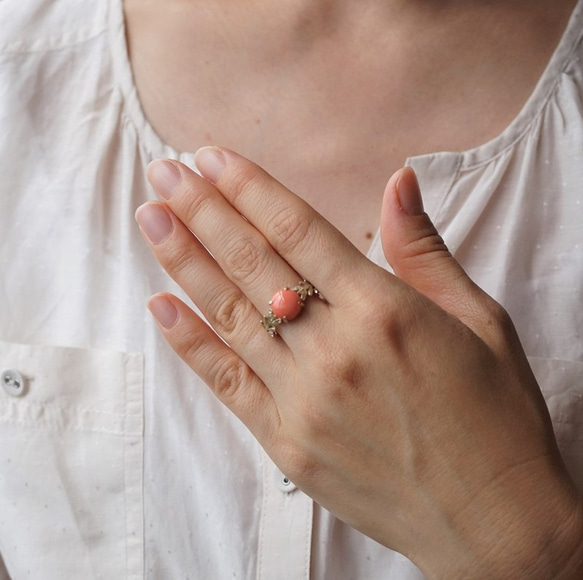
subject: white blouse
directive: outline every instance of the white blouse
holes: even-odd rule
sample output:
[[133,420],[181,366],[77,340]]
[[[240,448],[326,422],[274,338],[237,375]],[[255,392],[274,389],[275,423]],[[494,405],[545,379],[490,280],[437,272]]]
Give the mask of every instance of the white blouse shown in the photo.
[[[302,579],[420,580],[424,576],[404,557],[386,549],[335,519],[284,479],[243,425],[215,400],[205,386],[167,346],[145,306],[146,297],[164,289],[186,298],[155,261],[134,223],[134,209],[155,196],[143,177],[146,164],[155,157],[174,157],[192,165],[192,153],[177,153],[161,142],[142,113],[127,56],[121,0],[1,0],[0,5],[0,558],[0,578],[25,579]],[[522,111],[503,133],[490,142],[463,153],[443,152],[409,159],[420,178],[427,211],[468,273],[510,311],[547,400],[564,460],[583,491],[583,41],[583,4],[580,0],[550,63]],[[368,254],[371,260],[386,267],[378,234]]]

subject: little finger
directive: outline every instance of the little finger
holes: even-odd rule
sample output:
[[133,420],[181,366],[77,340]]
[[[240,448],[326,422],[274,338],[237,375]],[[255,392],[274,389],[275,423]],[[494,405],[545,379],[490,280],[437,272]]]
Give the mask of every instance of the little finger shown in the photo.
[[161,293],[150,298],[148,305],[166,339],[175,351],[210,388],[217,398],[231,410],[253,433],[264,446],[277,434],[279,423],[279,415],[274,398],[267,387],[248,365],[213,332],[211,328],[192,311],[187,305],[171,294]]
[[[239,288],[228,279],[215,260],[195,237],[164,203],[149,202],[137,209],[136,219],[157,260],[193,301],[218,334],[266,381],[279,383],[280,374],[292,362],[289,350],[282,341],[272,341],[260,324],[261,315]],[[264,357],[267,349],[270,353],[269,361]]]

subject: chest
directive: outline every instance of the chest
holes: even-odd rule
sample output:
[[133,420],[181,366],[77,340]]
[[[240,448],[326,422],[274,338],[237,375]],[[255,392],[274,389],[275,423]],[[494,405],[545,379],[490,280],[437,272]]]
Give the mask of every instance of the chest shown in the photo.
[[[449,16],[427,15],[413,19],[410,24],[388,22],[376,28],[370,22],[360,34],[351,37],[354,23],[342,34],[325,34],[316,43],[286,32],[276,35],[264,34],[265,27],[256,26],[248,11],[232,21],[198,10],[191,20],[187,12],[157,9],[133,2],[126,2],[127,33],[135,82],[146,116],[163,141],[180,151],[193,151],[203,145],[214,144],[229,147],[254,160],[318,210],[364,252],[377,228],[383,189],[391,174],[409,157],[442,150],[462,151],[492,139],[512,121],[532,92],[557,43],[569,13],[570,2],[561,2],[560,17],[534,16],[535,12],[514,13],[508,10],[456,11]],[[496,26],[486,26],[489,18]]]

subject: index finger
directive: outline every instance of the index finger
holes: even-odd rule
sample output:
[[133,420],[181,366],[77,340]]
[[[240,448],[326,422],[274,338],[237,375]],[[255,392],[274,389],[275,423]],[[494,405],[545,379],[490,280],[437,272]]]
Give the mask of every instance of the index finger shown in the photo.
[[231,150],[215,147],[204,147],[196,153],[195,161],[198,169],[245,218],[262,233],[276,251],[303,277],[309,280],[321,291],[328,301],[334,301],[334,293],[345,292],[349,286],[360,280],[369,263],[355,246],[307,203],[289,190],[259,166]]

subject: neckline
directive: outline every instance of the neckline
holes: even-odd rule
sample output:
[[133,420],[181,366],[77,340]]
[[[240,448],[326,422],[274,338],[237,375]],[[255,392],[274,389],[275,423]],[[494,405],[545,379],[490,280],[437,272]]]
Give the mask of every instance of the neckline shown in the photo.
[[[569,64],[583,34],[583,0],[578,0],[570,16],[564,31],[547,65],[529,97],[517,115],[501,133],[492,139],[473,148],[460,152],[441,151],[410,157],[405,163],[419,170],[431,167],[431,182],[438,181],[447,191],[460,171],[469,170],[494,160],[521,139],[542,112],[560,79],[560,74]],[[114,81],[121,94],[124,114],[136,131],[138,145],[142,147],[150,159],[162,157],[176,159],[194,168],[194,152],[179,152],[163,141],[149,122],[143,110],[134,82],[126,38],[123,0],[109,0],[109,21],[110,47],[114,73]],[[370,259],[376,258],[381,246],[379,227],[365,255]],[[427,187],[427,193],[432,189]]]
[[460,171],[467,171],[488,163],[501,155],[524,136],[542,113],[546,105],[551,98],[563,72],[571,61],[583,34],[583,0],[578,0],[570,16],[562,36],[544,70],[530,95],[514,119],[496,136],[490,140],[474,147],[463,151],[439,151],[411,157],[407,160],[407,165],[422,166],[441,158],[447,159],[446,165],[451,168],[454,163]]
[[[578,0],[557,46],[531,94],[516,116],[504,130],[491,140],[461,152],[439,151],[408,158],[407,164],[414,164],[443,155],[449,157],[455,155],[460,157],[459,168],[465,170],[484,164],[501,154],[521,138],[542,111],[560,78],[560,74],[570,61],[583,33],[583,0]],[[185,151],[178,151],[163,141],[150,124],[143,110],[134,81],[125,33],[125,21],[123,9],[123,0],[110,0],[110,20],[111,48],[115,79],[123,98],[127,115],[137,130],[139,140],[151,157],[168,157],[180,160],[188,164],[192,164],[195,152]]]
[[109,0],[109,22],[110,48],[114,78],[114,82],[121,94],[123,111],[126,117],[136,130],[138,143],[142,146],[150,159],[159,158],[172,158],[194,167],[194,152],[180,152],[164,142],[151,125],[144,112],[134,81],[133,72],[130,61],[126,35],[125,17],[123,9],[123,0]]
[[[407,165],[415,165],[444,156],[448,158],[457,157],[459,170],[468,170],[488,162],[495,158],[517,142],[527,131],[543,110],[560,78],[560,74],[568,65],[583,34],[583,0],[578,0],[571,14],[560,40],[535,87],[517,115],[504,130],[491,140],[461,152],[440,151],[412,157],[407,160]],[[194,152],[177,151],[161,139],[149,122],[143,110],[134,81],[125,33],[125,19],[123,9],[123,0],[110,0],[109,23],[111,39],[110,45],[114,70],[114,81],[118,86],[124,102],[125,113],[136,129],[138,138],[149,156],[174,158],[193,166]]]

